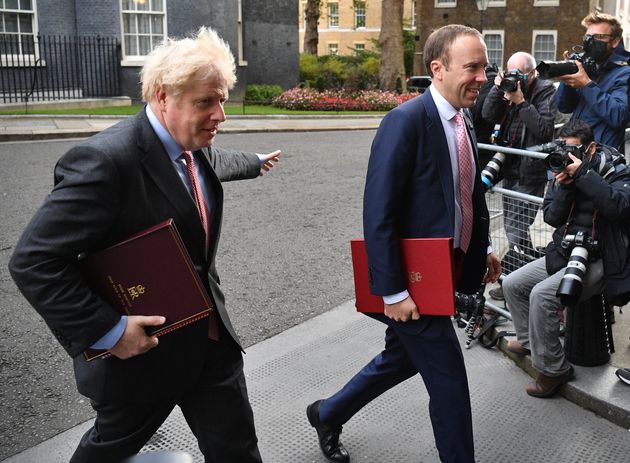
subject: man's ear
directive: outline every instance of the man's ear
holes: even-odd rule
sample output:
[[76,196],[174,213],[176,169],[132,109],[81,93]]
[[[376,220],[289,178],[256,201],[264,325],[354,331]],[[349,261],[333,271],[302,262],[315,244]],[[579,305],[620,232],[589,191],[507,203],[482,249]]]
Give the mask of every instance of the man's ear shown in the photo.
[[613,49],[617,47],[621,41],[621,37],[616,37],[612,42],[612,47]]
[[161,109],[165,109],[167,96],[167,93],[162,86],[158,86],[156,89],[155,94],[155,99]]
[[434,60],[430,62],[431,74],[432,74],[434,79],[442,80],[444,67],[440,60]]

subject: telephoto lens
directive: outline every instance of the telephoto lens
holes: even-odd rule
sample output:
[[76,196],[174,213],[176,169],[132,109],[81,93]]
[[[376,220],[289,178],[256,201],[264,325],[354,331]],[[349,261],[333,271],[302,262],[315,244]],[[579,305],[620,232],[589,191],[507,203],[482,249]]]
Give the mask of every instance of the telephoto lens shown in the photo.
[[488,163],[485,167],[481,173],[481,178],[484,185],[487,190],[491,188],[497,183],[502,166],[506,156],[504,153],[497,152]]
[[579,70],[575,62],[567,60],[568,61],[540,61],[536,68],[540,78],[545,80],[552,79],[565,75],[574,74]]
[[556,294],[560,299],[564,306],[574,306],[579,300],[583,287],[583,281],[586,273],[588,260],[588,250],[582,246],[575,246],[572,251],[563,277],[562,278]]

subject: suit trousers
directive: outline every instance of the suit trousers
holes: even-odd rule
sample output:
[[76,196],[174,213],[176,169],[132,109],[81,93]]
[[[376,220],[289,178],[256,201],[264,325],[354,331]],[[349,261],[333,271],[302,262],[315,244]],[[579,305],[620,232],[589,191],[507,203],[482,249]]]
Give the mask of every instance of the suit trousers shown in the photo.
[[199,447],[205,458],[205,462],[220,463],[227,462],[258,463],[262,461],[258,450],[252,410],[248,398],[240,349],[223,329],[219,342],[209,340],[204,368],[201,377],[180,396],[154,402],[138,404],[91,403],[97,414],[93,427],[84,434],[72,458],[70,463],[112,463],[119,462],[137,453],[150,439],[169,415],[176,405],[180,407],[189,426],[197,439]]
[[331,426],[342,425],[368,403],[391,388],[420,372],[429,396],[429,411],[438,452],[442,462],[456,463],[474,463],[474,447],[469,389],[462,351],[450,318],[446,316],[423,316],[419,319],[406,322],[396,322],[381,314],[368,315],[388,325],[385,335],[385,349],[375,357],[337,393],[323,401],[320,406],[320,420]]
[[[531,350],[532,363],[535,369],[548,376],[559,376],[569,370],[570,366],[566,359],[560,339],[560,321],[559,312],[563,307],[556,293],[565,272],[564,268],[550,276],[546,271],[545,258],[542,257],[510,273],[504,280],[502,285],[507,307],[511,313],[518,341],[522,346]],[[603,267],[602,260],[588,264],[580,301],[586,300],[602,291],[604,287]]]

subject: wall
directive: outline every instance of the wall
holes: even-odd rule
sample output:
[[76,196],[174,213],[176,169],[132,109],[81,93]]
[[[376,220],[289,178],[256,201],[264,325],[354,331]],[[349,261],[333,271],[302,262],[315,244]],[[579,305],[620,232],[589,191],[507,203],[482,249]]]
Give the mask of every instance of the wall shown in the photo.
[[247,62],[247,84],[276,84],[286,88],[291,88],[298,84],[299,78],[299,50],[297,21],[298,13],[298,7],[295,0],[277,0],[273,2],[262,0],[243,0],[244,40],[245,49],[244,58]]
[[[559,6],[533,6],[534,0],[507,0],[507,7],[488,7],[484,17],[484,30],[504,30],[504,65],[508,58],[517,51],[524,51],[532,53],[533,41],[532,30],[557,30],[556,59],[561,60],[563,50],[570,50],[573,45],[581,44],[584,29],[580,24],[581,20],[595,5],[598,0],[559,0]],[[420,65],[424,43],[431,32],[447,24],[464,24],[479,29],[480,21],[480,14],[474,1],[459,1],[456,8],[435,8],[435,0],[419,0],[418,5],[418,13],[417,24],[421,25],[417,31],[418,38],[416,50],[419,58],[414,72],[418,74],[426,73],[425,65]]]

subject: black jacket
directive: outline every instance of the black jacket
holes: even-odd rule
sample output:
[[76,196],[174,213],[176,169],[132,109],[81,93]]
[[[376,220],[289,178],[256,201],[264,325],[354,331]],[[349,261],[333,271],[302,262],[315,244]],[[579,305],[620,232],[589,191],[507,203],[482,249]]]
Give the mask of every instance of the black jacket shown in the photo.
[[180,394],[193,384],[202,372],[206,354],[208,323],[205,319],[162,337],[158,346],[146,353],[126,360],[111,358],[86,362],[81,353],[109,331],[119,320],[120,314],[92,292],[84,282],[77,265],[77,255],[102,249],[154,224],[173,218],[194,264],[229,335],[239,343],[229,318],[215,265],[215,257],[220,235],[223,199],[221,181],[258,177],[260,163],[256,154],[235,152],[213,148],[203,149],[200,158],[207,172],[216,206],[212,222],[212,244],[206,253],[204,231],[194,202],[177,173],[143,110],[138,114],[76,145],[60,159],[55,169],[55,186],[33,218],[17,244],[9,265],[12,277],[23,294],[43,318],[57,339],[74,361],[76,379],[79,392],[98,402],[145,403]]
[[604,145],[599,145],[597,150],[591,161],[583,162],[575,174],[573,183],[566,186],[552,180],[544,199],[543,208],[545,222],[556,228],[553,234],[553,241],[548,245],[546,255],[547,272],[551,275],[566,266],[570,252],[560,246],[563,236],[583,230],[599,242],[600,255],[603,261],[606,284],[606,293],[609,300],[617,305],[622,305],[630,300],[630,258],[629,254],[630,198],[630,171],[617,151]]

